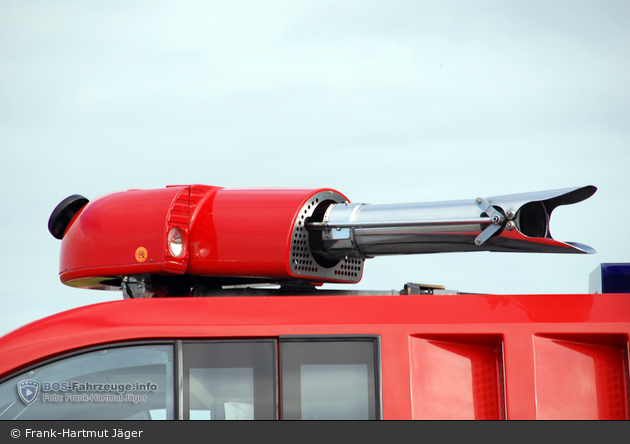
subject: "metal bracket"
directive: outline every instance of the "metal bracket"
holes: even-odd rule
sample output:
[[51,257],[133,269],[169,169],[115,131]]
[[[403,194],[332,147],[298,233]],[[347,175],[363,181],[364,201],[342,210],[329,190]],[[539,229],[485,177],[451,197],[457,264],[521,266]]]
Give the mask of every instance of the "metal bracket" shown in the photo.
[[486,200],[480,197],[475,200],[475,204],[491,219],[491,225],[489,226],[475,238],[475,245],[480,246],[484,243],[494,234],[499,230],[500,230],[505,222],[505,217],[499,212]]
[[124,299],[131,298],[143,298],[145,294],[146,284],[144,276],[140,275],[136,276],[124,276],[121,285]]
[[445,290],[445,287],[440,285],[423,284],[411,282],[407,282],[404,286],[403,290],[399,291],[401,295],[409,295],[432,294],[436,290]]

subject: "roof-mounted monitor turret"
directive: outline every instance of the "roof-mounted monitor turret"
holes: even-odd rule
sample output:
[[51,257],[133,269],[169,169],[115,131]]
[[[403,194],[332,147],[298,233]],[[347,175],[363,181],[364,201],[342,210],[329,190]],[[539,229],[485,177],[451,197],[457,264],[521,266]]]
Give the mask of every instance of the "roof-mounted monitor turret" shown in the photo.
[[588,246],[572,242],[561,242],[552,238],[549,228],[550,217],[555,208],[585,200],[596,192],[596,187],[591,186],[533,193],[443,202],[373,205],[350,202],[343,194],[331,189],[232,189],[202,185],[189,185],[153,190],[132,190],[107,195],[91,202],[77,194],[65,200],[51,214],[52,235],[61,239],[60,277],[64,284],[77,287],[101,289],[122,289],[130,296],[138,296],[147,291],[160,295],[189,295],[195,287],[218,288],[228,285],[263,283],[356,283],[361,279],[365,259],[385,255],[475,251],[565,253],[587,254],[596,252]]

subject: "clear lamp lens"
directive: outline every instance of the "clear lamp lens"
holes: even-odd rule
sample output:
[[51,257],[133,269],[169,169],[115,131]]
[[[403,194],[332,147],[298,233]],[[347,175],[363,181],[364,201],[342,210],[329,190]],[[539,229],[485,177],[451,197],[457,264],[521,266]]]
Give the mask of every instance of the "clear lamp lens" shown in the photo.
[[180,229],[175,227],[169,231],[168,238],[168,247],[170,252],[173,257],[179,257],[183,254],[184,250],[183,239],[183,235]]

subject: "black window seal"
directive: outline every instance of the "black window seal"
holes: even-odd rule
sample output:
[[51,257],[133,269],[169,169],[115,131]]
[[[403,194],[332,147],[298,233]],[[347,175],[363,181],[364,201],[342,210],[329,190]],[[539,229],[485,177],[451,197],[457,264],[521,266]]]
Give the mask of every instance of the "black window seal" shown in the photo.
[[175,393],[174,394],[175,405],[174,414],[174,420],[183,420],[183,348],[183,340],[174,340],[174,357],[175,361],[174,370],[174,381],[173,385]]

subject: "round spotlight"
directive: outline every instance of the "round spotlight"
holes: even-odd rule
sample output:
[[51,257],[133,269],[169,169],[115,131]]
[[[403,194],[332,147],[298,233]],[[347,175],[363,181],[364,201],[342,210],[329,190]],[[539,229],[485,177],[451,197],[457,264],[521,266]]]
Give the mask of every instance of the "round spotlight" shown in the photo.
[[169,231],[167,240],[168,244],[169,251],[172,256],[177,258],[181,257],[184,253],[184,249],[183,234],[178,227],[174,227]]

